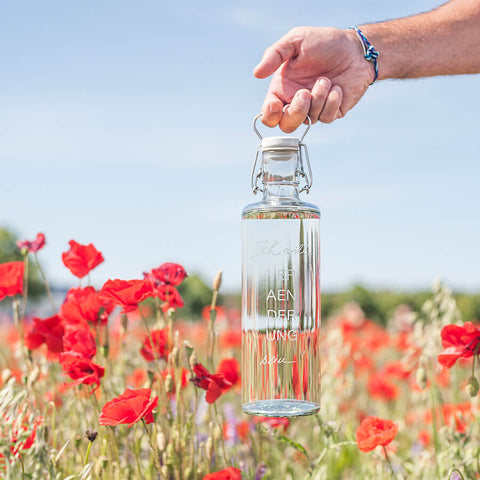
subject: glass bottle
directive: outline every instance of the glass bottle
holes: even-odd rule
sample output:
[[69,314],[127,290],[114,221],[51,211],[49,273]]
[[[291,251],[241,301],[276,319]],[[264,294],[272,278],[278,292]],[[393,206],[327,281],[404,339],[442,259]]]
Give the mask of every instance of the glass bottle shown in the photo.
[[[248,205],[243,209],[242,218],[242,409],[247,413],[260,416],[291,417],[316,413],[320,407],[320,358],[319,345],[320,323],[320,285],[319,280],[320,258],[319,232],[320,212],[317,206],[301,201],[299,192],[310,190],[311,173],[306,146],[302,143],[309,126],[300,140],[290,136],[262,138],[255,126],[258,115],[254,122],[254,130],[261,139],[252,173],[252,190],[264,193],[261,202]],[[259,157],[262,161],[257,174],[256,167]],[[261,178],[262,188],[256,185]],[[306,164],[308,175],[304,170]]]

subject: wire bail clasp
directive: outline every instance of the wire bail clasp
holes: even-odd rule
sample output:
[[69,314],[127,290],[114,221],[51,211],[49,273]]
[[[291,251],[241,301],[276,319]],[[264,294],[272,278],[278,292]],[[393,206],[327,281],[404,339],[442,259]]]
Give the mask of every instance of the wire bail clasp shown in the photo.
[[[313,179],[307,146],[303,142],[304,139],[311,127],[311,119],[307,114],[308,124],[303,134],[299,140],[298,147],[300,168],[297,170],[297,174],[305,180],[305,185],[299,190],[299,194],[304,191],[308,194],[312,185]],[[258,186],[258,180],[263,176],[264,172],[261,166],[259,167],[257,173],[257,165],[259,156],[262,151],[262,144],[260,143],[257,148],[253,168],[251,174],[251,187],[254,194],[258,192],[264,192],[264,189]],[[260,113],[253,119],[253,129],[259,138],[261,142],[263,138],[256,126],[256,121],[263,115]],[[304,165],[306,165],[306,172],[304,166]]]

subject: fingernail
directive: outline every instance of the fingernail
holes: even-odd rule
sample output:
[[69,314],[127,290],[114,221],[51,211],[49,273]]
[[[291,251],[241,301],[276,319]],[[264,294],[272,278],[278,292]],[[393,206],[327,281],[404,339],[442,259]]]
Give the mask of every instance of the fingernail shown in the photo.
[[319,80],[319,85],[323,87],[325,87],[329,86],[330,83],[328,79],[323,78]]

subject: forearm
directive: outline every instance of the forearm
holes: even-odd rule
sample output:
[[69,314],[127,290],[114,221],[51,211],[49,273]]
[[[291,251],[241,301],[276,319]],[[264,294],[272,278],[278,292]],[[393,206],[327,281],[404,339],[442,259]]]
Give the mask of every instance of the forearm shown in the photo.
[[438,75],[448,75],[472,73],[480,73],[480,0],[452,0],[432,11],[413,16],[385,22],[359,26],[365,35],[380,53],[379,62],[379,79],[394,78],[414,78]]

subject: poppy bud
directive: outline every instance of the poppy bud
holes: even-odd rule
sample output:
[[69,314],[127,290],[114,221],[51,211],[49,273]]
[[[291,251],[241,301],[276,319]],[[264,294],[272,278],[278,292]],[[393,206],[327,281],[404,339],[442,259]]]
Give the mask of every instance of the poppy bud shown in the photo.
[[165,379],[165,389],[167,394],[168,394],[172,393],[174,388],[174,384],[172,375],[168,374],[167,375]]
[[122,314],[121,317],[121,331],[122,335],[125,335],[127,331],[128,323],[128,318],[126,314]]
[[209,436],[206,441],[205,448],[207,458],[211,459],[213,457],[214,449],[214,442],[212,437],[210,436]]
[[184,471],[184,476],[185,480],[191,480],[192,478],[192,473],[193,473],[191,468],[189,467],[187,467]]
[[196,354],[195,351],[193,351],[189,359],[189,363],[191,370],[193,370],[195,365],[198,363],[198,359]]
[[220,288],[222,280],[222,271],[219,271],[216,276],[213,283],[213,289],[214,291],[218,291]]
[[28,377],[28,381],[27,382],[29,386],[32,386],[38,379],[40,375],[40,369],[37,367],[39,366],[35,366]]
[[416,375],[416,382],[420,389],[422,390],[426,388],[427,384],[428,381],[426,372],[424,368],[420,366],[417,370]]
[[173,347],[171,354],[172,360],[175,367],[179,367],[180,363],[180,353],[178,348],[177,347]]
[[220,441],[221,437],[222,439],[223,433],[222,428],[216,423],[213,428],[213,437],[215,440],[216,441]]
[[167,465],[163,465],[161,468],[162,476],[165,478],[169,478],[170,474],[170,473],[169,469]]
[[89,430],[86,430],[84,435],[89,441],[93,443],[96,439],[98,435],[98,433],[97,431],[92,429],[87,429]]
[[165,434],[161,431],[157,433],[157,444],[160,451],[162,452],[165,450],[166,446],[166,438]]
[[479,389],[479,383],[475,376],[471,376],[468,381],[466,388],[467,393],[470,397],[474,397],[477,396]]

